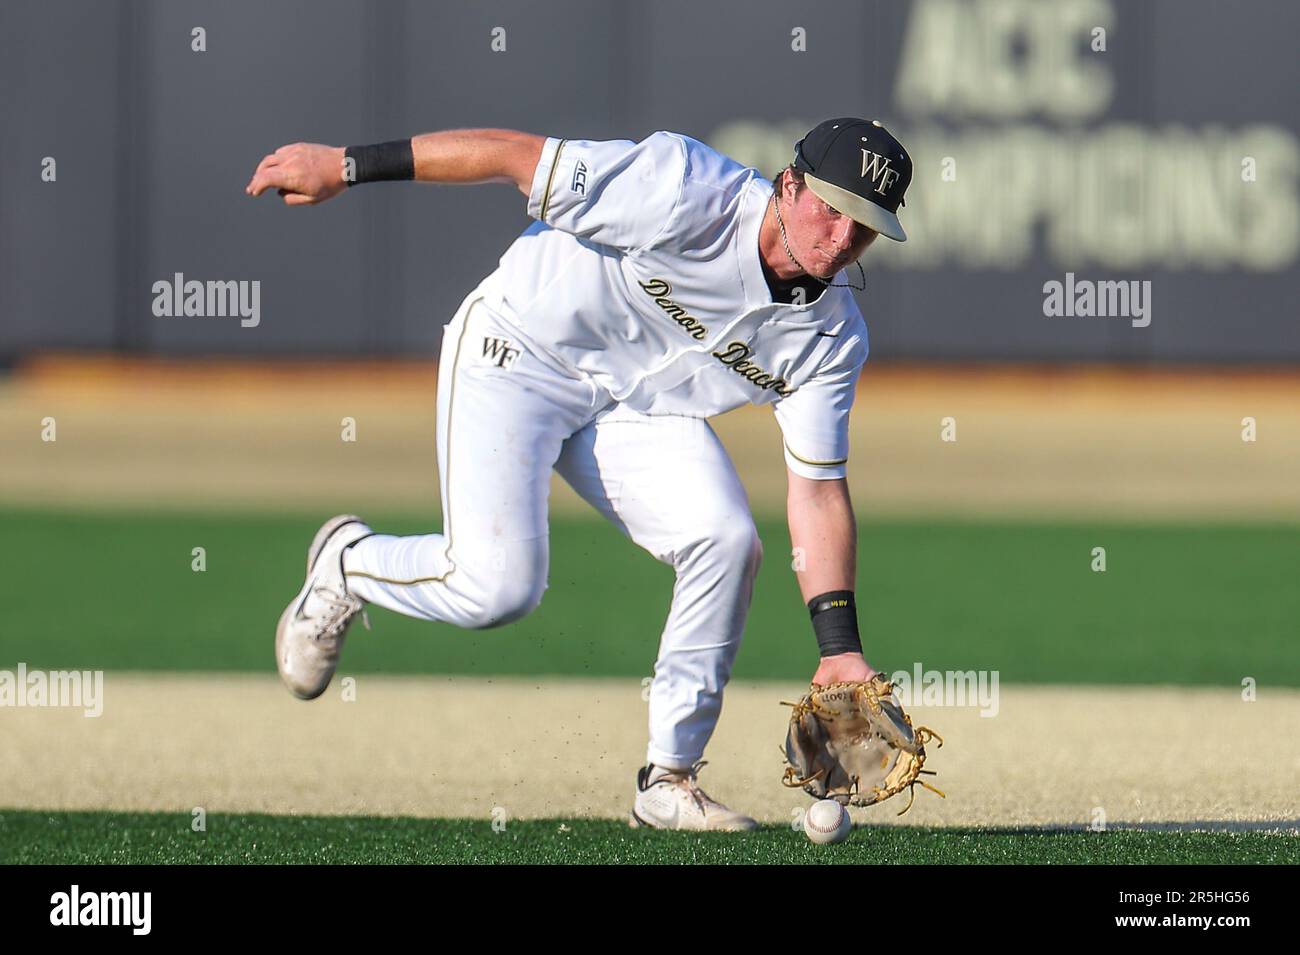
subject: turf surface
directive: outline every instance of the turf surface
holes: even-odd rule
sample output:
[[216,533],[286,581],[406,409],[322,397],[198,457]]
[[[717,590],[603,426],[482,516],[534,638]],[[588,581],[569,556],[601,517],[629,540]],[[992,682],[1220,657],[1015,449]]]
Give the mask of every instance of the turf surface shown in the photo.
[[[1239,685],[1245,675],[1276,685],[1300,686],[1300,655],[1293,652],[1300,597],[1293,575],[1300,564],[1300,533],[1296,527],[891,522],[861,524],[858,594],[868,657],[878,668],[997,669],[1004,681]],[[0,668],[116,669],[272,672],[272,634],[278,614],[301,582],[304,553],[317,522],[283,516],[148,515],[0,509],[7,561],[4,578],[5,626],[0,632]],[[600,520],[569,519],[553,524],[550,588],[541,608],[527,619],[499,630],[474,632],[408,619],[372,607],[373,632],[350,638],[346,662],[352,671],[645,677],[650,670],[672,587],[672,573]],[[805,679],[815,663],[815,646],[788,562],[788,535],[781,520],[759,523],[767,554],[735,677]],[[372,519],[385,532],[421,533],[437,522],[408,516]],[[1092,548],[1106,547],[1107,571],[1091,572]],[[205,547],[207,571],[192,571],[192,548]]]
[[285,817],[261,815],[209,815],[204,832],[193,832],[189,814],[0,812],[0,863],[80,864],[425,863],[525,864],[544,863],[722,864],[767,863],[794,864],[948,863],[1055,864],[1097,863],[1108,864],[1295,864],[1300,861],[1300,837],[1271,832],[1107,831],[1032,829],[930,829],[903,827],[857,828],[846,842],[829,848],[811,845],[802,834],[782,825],[747,834],[699,834],[634,831],[619,821],[573,820],[507,821],[498,833],[488,821],[345,817]]

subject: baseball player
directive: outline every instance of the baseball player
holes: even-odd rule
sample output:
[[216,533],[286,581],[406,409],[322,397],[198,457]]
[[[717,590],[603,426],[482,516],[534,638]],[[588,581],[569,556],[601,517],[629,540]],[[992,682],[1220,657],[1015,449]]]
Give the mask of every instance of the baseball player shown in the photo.
[[647,764],[637,773],[631,824],[658,828],[744,830],[757,823],[706,795],[697,778],[745,626],[761,549],[742,483],[706,418],[749,403],[771,405],[782,430],[788,481],[788,520],[800,588],[822,653],[814,683],[870,679],[875,673],[863,657],[854,604],[856,533],[846,476],[849,413],[868,348],[867,329],[849,288],[866,284],[858,259],[879,234],[905,241],[897,214],[913,171],[908,153],[879,122],[843,117],[820,123],[795,146],[794,162],[772,180],[689,137],[661,130],[638,142],[569,140],[498,129],[453,129],[365,147],[291,144],[262,159],[246,189],[253,196],[276,189],[287,205],[314,205],[367,182],[405,180],[439,183],[513,183],[525,197],[533,223],[506,249],[496,269],[466,296],[444,331],[437,389],[437,446],[443,513],[443,532],[404,538],[377,533],[356,516],[337,516],[322,526],[309,548],[306,580],[278,622],[275,653],[282,680],[297,697],[313,700],[329,686],[349,624],[370,602],[413,617],[471,628],[496,627],[522,618],[539,604],[548,578],[548,490],[552,468],[633,541],[676,570],[676,584],[650,687]]

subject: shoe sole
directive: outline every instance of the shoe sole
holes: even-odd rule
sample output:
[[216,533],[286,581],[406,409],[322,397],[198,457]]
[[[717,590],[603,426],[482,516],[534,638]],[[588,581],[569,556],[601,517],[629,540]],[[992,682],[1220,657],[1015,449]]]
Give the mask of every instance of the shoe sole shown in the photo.
[[[328,540],[341,528],[351,523],[363,523],[362,519],[355,515],[339,515],[329,520],[317,531],[307,551],[305,582],[297,594],[286,607],[277,624],[275,649],[276,655],[277,671],[280,671],[281,652],[283,637],[295,609],[303,599],[311,582],[311,577],[314,566]],[[328,687],[329,681],[315,693],[305,694],[290,684],[281,670],[280,675],[283,683],[293,696],[304,701],[314,700],[323,694]]]
[[652,823],[639,817],[633,809],[629,814],[628,820],[629,828],[634,829],[639,829],[643,828],[661,831],[717,832],[743,832],[754,831],[758,828],[757,824],[752,827],[741,827],[726,829],[698,830],[656,826]]

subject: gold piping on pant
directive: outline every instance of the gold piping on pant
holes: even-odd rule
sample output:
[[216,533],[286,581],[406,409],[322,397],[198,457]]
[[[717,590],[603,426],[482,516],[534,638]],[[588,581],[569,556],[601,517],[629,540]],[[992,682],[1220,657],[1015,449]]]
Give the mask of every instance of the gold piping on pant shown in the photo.
[[456,377],[463,339],[468,327],[470,315],[475,305],[482,301],[481,296],[467,306],[453,357],[446,421],[447,435],[447,451],[445,472],[447,507],[444,517],[444,528],[447,539],[447,556],[452,565],[445,573],[439,576],[404,580],[395,580],[358,571],[345,572],[345,577],[350,576],[360,577],[392,585],[415,585],[434,582],[443,582],[455,571],[456,567],[450,555],[453,547],[451,532],[451,508],[450,504],[452,468],[452,422]]

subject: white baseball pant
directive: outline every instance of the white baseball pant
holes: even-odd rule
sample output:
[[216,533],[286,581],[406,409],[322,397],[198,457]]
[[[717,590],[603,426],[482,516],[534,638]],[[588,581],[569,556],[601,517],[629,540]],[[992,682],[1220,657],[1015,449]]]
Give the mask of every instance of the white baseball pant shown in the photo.
[[700,758],[720,716],[722,697],[743,632],[762,552],[745,491],[723,446],[705,419],[680,416],[646,416],[620,406],[593,383],[563,374],[528,351],[501,320],[473,297],[464,302],[444,333],[438,385],[437,444],[444,526],[441,534],[401,537],[374,534],[345,552],[348,587],[361,598],[405,615],[472,628],[494,627],[517,620],[536,608],[546,587],[549,557],[547,513],[551,469],[555,469],[579,494],[644,549],[676,570],[676,582],[650,689],[648,762],[683,769]]

